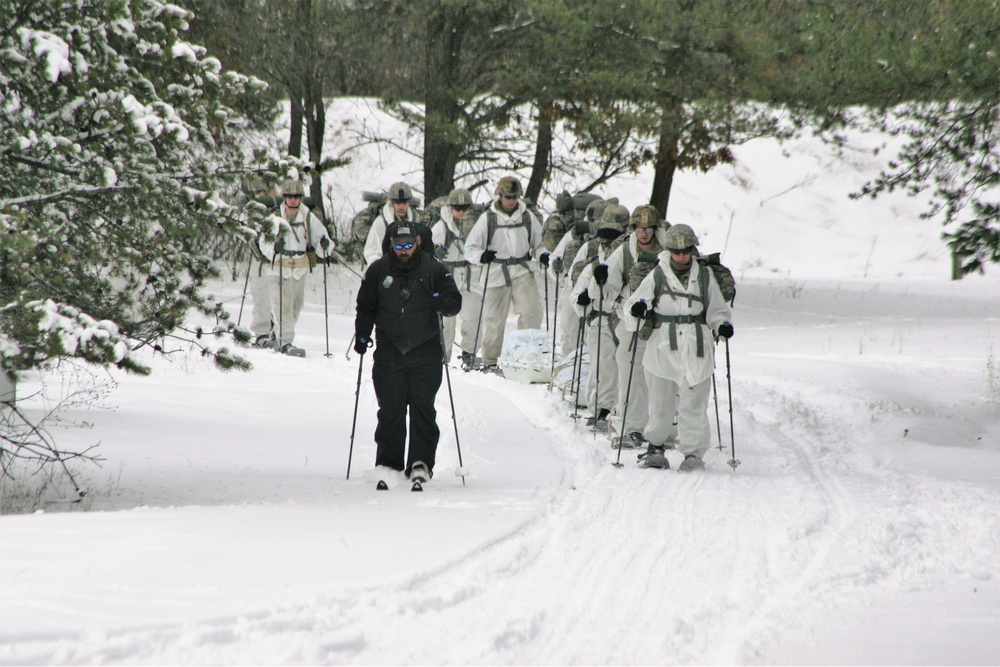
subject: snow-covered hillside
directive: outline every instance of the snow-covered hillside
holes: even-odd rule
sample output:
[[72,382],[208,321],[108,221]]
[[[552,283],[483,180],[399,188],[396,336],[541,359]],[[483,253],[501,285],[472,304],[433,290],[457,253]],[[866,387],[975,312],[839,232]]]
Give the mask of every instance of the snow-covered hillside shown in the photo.
[[[437,398],[442,439],[436,476],[420,496],[402,486],[378,493],[370,480],[376,405],[369,378],[370,359],[348,358],[357,277],[341,269],[329,270],[329,342],[326,337],[322,276],[314,274],[297,342],[308,350],[304,360],[249,349],[253,373],[222,375],[198,356],[179,354],[155,361],[151,378],[114,377],[119,386],[96,406],[68,411],[66,419],[93,426],[54,432],[67,448],[101,442],[102,468],[82,467],[91,494],[79,505],[52,504],[42,513],[0,517],[0,664],[428,664],[832,664],[996,664],[1000,655],[1000,331],[998,273],[950,283],[950,264],[934,223],[917,219],[924,205],[909,200],[851,201],[845,197],[877,168],[870,137],[838,157],[809,139],[783,147],[762,140],[740,148],[737,166],[677,179],[669,219],[693,225],[708,252],[721,250],[739,280],[730,353],[731,397],[724,364],[717,372],[722,450],[710,450],[704,475],[639,469],[627,450],[620,471],[609,443],[569,418],[570,407],[543,387],[452,369],[458,443],[445,386]],[[363,156],[330,184],[341,201],[412,175],[393,155]],[[648,174],[604,189],[632,208],[648,193]],[[241,276],[218,287],[234,314],[240,310]],[[355,442],[350,437],[359,367],[362,371]],[[465,483],[450,474],[458,465],[458,445],[470,474]]]

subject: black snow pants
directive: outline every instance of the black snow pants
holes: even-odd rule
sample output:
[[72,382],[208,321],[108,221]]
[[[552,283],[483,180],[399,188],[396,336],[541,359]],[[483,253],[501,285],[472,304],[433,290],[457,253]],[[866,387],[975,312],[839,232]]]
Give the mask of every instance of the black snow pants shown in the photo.
[[[373,384],[379,406],[375,439],[377,446],[376,465],[403,471],[409,472],[414,462],[421,461],[433,472],[440,431],[436,421],[435,397],[442,383],[443,367],[441,341],[436,337],[403,355],[390,343],[379,344],[374,351]],[[407,412],[409,410],[410,448],[406,456]]]

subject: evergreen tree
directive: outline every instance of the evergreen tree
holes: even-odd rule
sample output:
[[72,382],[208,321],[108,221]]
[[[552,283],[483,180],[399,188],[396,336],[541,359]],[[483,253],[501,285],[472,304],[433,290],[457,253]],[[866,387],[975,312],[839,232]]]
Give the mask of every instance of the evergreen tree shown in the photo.
[[[191,13],[159,0],[81,0],[70,4],[56,0],[21,1],[17,11],[3,12],[0,34],[0,104],[4,119],[0,127],[0,365],[13,375],[65,356],[142,373],[149,370],[129,357],[129,350],[146,346],[165,352],[168,338],[185,335],[182,329],[192,308],[216,320],[211,336],[234,330],[226,312],[204,289],[206,281],[219,275],[201,239],[219,232],[248,240],[257,237],[263,214],[247,220],[220,198],[221,175],[238,169],[238,137],[244,121],[232,110],[242,96],[260,91],[264,83],[223,69],[203,48],[184,40]],[[223,348],[212,350],[200,329],[185,336],[224,368],[249,368],[249,363]]]

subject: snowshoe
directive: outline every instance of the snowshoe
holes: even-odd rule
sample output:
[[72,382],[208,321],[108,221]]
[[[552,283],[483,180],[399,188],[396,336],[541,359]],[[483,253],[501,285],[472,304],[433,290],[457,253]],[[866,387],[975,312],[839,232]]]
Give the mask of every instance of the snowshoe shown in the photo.
[[678,472],[689,472],[701,470],[705,469],[705,465],[701,458],[692,454],[688,454],[684,459],[678,468]]
[[484,373],[497,375],[503,378],[503,373],[497,364],[490,364],[482,368],[482,372]]
[[669,462],[665,455],[665,447],[662,445],[657,445],[649,444],[646,452],[638,456],[639,467],[645,468],[670,469]]
[[253,347],[264,349],[273,349],[276,343],[272,334],[264,334],[257,337],[253,344]]
[[612,448],[616,450],[619,446],[623,449],[639,449],[643,447],[647,444],[641,433],[637,432],[631,432],[627,434],[613,439],[612,444]]
[[475,353],[462,352],[461,357],[461,366],[462,370],[467,372],[473,370],[475,366]]
[[387,484],[384,480],[379,480],[376,486],[376,490],[382,491],[390,489],[389,488]]
[[299,357],[304,358],[306,355],[305,350],[301,348],[295,346],[290,343],[287,343],[280,348],[281,353],[290,356]]
[[587,418],[586,425],[597,431],[606,431],[608,427],[608,418],[610,414],[610,410],[602,408],[598,411],[597,415]]

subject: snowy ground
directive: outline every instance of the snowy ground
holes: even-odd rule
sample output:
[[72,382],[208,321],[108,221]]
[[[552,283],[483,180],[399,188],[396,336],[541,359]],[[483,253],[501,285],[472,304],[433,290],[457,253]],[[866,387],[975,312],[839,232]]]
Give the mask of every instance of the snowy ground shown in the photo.
[[[604,664],[998,664],[1000,658],[1000,294],[996,274],[952,283],[934,223],[916,220],[919,204],[902,199],[851,203],[843,197],[872,166],[859,150],[853,159],[837,159],[805,140],[784,155],[767,141],[744,148],[740,167],[680,179],[669,218],[693,223],[705,251],[721,250],[739,280],[731,345],[732,439],[725,366],[717,372],[723,451],[711,450],[704,475],[638,469],[629,451],[620,471],[606,437],[595,436],[568,417],[571,408],[543,386],[450,370],[466,483],[452,475],[459,460],[447,390],[437,396],[442,438],[435,478],[419,496],[402,485],[379,494],[371,480],[375,403],[364,361],[353,455],[349,449],[359,358],[348,350],[356,277],[331,270],[327,348],[321,280],[314,278],[298,341],[309,353],[304,361],[250,349],[251,374],[219,374],[200,358],[179,354],[155,362],[152,378],[115,377],[117,388],[95,406],[67,411],[65,419],[93,427],[58,429],[58,442],[69,448],[100,442],[101,467],[81,467],[90,493],[81,505],[50,504],[44,512],[0,517],[0,664],[319,664]],[[626,205],[639,204],[649,182],[640,177],[613,188]],[[219,287],[236,314],[242,279]],[[733,442],[739,467],[728,467]]]

